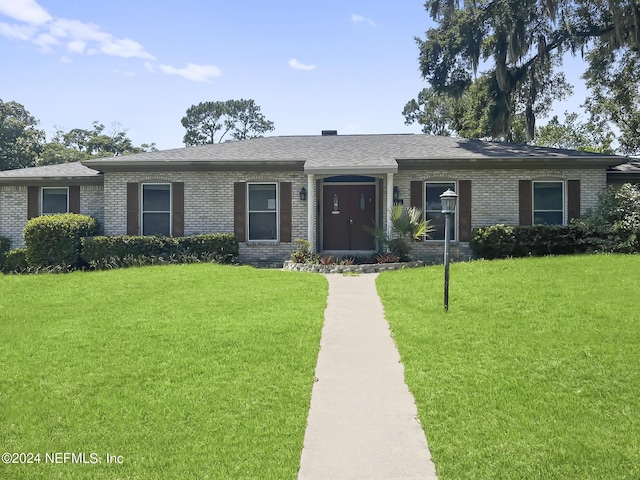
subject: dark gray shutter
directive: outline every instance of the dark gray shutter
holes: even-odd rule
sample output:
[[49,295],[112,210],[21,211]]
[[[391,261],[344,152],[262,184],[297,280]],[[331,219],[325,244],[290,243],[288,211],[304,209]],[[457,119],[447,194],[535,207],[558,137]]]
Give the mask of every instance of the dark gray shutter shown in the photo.
[[27,191],[27,220],[34,218],[39,216],[39,204],[40,188],[36,186],[28,186]]
[[471,209],[472,205],[471,200],[471,180],[460,180],[458,183],[458,209],[459,225],[458,240],[461,242],[469,242],[471,238]]
[[184,182],[172,182],[172,236],[184,236]]
[[419,208],[423,213],[425,208],[424,201],[424,190],[422,181],[410,181],[410,206]]
[[[422,213],[422,218],[425,219],[426,217],[425,211],[424,190],[424,182],[420,181],[410,181],[410,203],[409,207],[414,207],[419,209]],[[423,238],[416,241],[424,241],[424,236]]]
[[140,235],[139,228],[139,184],[134,182],[128,183],[127,184],[127,235]]
[[525,226],[532,225],[532,218],[533,214],[532,207],[532,182],[529,180],[519,180],[519,225]]
[[573,219],[580,218],[581,214],[581,204],[580,199],[581,189],[580,180],[568,180],[567,183],[568,216],[569,223]]
[[292,242],[292,186],[291,182],[282,182],[279,184],[280,204],[280,242]]
[[246,182],[234,182],[234,234],[237,242],[246,242]]
[[69,209],[69,213],[73,213],[80,214],[80,186],[72,186],[68,187],[68,201]]

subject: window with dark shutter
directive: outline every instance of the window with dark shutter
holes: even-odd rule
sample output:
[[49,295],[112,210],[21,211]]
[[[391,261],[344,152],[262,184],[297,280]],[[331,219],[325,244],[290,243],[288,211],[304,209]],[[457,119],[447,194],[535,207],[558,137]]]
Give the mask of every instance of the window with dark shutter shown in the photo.
[[472,228],[471,223],[471,211],[472,207],[471,194],[471,180],[460,180],[458,183],[458,205],[459,227],[459,232],[458,239],[462,242],[469,242],[471,239],[471,232]]
[[172,236],[184,236],[184,182],[172,182]]
[[581,214],[581,202],[580,198],[581,192],[581,187],[580,180],[568,180],[567,183],[568,218],[567,219],[569,222],[574,219],[580,218]]
[[280,242],[292,242],[292,186],[291,182],[281,182],[279,186],[280,204],[280,234],[279,236]]
[[519,225],[524,226],[532,224],[532,182],[529,180],[519,180]]
[[238,242],[246,242],[246,182],[234,182],[234,234]]
[[80,214],[80,186],[70,186],[68,189],[69,200],[68,198],[69,212],[74,213]]
[[40,188],[36,186],[28,186],[27,191],[27,220],[31,219],[39,216],[39,206]]
[[139,183],[127,183],[127,235],[139,235]]

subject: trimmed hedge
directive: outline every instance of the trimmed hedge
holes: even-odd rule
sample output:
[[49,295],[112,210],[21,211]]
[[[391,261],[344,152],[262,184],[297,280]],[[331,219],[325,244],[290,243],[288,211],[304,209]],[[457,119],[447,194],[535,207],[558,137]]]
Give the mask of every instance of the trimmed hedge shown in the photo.
[[610,241],[608,232],[592,229],[588,229],[581,225],[572,224],[567,226],[554,225],[516,226],[496,225],[484,227],[477,227],[473,231],[470,247],[475,255],[487,259],[532,256],[557,255],[607,251],[602,247]]
[[29,267],[35,268],[58,267],[66,269],[71,269],[81,266],[80,252],[81,244],[81,238],[97,234],[98,224],[94,218],[81,214],[67,213],[65,214],[45,215],[30,219],[24,229],[23,234],[26,246],[26,257]]
[[239,252],[239,245],[232,234],[203,234],[194,236],[178,237],[152,236],[99,236],[82,238],[82,258],[91,268],[102,269],[168,263],[189,263],[207,261],[222,263],[236,263]]
[[4,261],[6,255],[10,250],[11,245],[11,241],[7,238],[6,237],[0,236],[0,271],[4,270],[3,269]]
[[28,271],[28,264],[26,258],[26,248],[19,248],[11,250],[4,254],[4,258],[3,262],[0,266],[0,270],[5,273],[22,273]]

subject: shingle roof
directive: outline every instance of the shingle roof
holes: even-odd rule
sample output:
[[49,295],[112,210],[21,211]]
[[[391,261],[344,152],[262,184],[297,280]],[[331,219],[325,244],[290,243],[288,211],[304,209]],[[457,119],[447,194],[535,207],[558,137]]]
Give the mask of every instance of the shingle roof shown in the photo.
[[231,142],[170,150],[143,153],[129,156],[90,160],[84,163],[96,168],[131,164],[150,165],[170,162],[196,164],[203,163],[230,164],[241,166],[245,163],[303,163],[305,171],[309,173],[349,169],[388,172],[397,171],[398,160],[420,160],[431,161],[462,160],[471,161],[494,160],[543,160],[596,159],[612,165],[623,163],[626,158],[587,152],[557,149],[437,136],[406,134],[383,134],[376,135],[287,136],[258,138],[239,142]]
[[185,168],[213,167],[223,169],[252,168],[258,166],[303,170],[308,173],[368,172],[373,173],[397,172],[399,165],[405,168],[423,164],[443,166],[463,163],[479,167],[493,163],[501,164],[528,162],[566,163],[578,166],[591,164],[604,167],[622,164],[629,160],[624,157],[530,146],[418,134],[383,134],[378,135],[283,136],[258,138],[239,142],[231,142],[97,159],[79,162],[4,171],[0,172],[0,183],[6,183],[12,180],[47,179],[94,179],[101,175],[100,170],[114,169]]
[[17,179],[40,179],[44,178],[55,179],[90,179],[100,177],[101,173],[96,170],[83,165],[81,162],[72,162],[59,164],[31,167],[19,169],[0,171],[0,181],[7,181]]
[[640,174],[640,159],[635,159],[626,163],[610,168],[609,171],[614,173],[633,174]]

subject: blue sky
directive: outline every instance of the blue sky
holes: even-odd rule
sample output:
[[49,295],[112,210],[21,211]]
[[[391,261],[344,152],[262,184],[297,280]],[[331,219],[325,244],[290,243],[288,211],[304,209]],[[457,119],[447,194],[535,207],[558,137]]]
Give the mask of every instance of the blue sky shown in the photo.
[[[21,102],[50,137],[56,129],[89,128],[95,119],[109,127],[117,121],[136,145],[155,142],[159,149],[181,148],[184,131],[180,121],[189,106],[204,101],[222,101],[230,99],[254,99],[267,119],[274,121],[276,129],[270,135],[319,134],[322,129],[335,129],[342,134],[365,133],[419,133],[419,125],[405,126],[402,109],[425,85],[418,71],[418,50],[413,37],[421,37],[432,24],[421,0],[403,0],[395,3],[366,0],[325,0],[321,2],[278,0],[267,2],[256,0],[183,0],[179,2],[160,2],[156,0],[117,0],[103,1],[73,0],[0,0],[0,56],[4,68],[0,80],[0,100]],[[567,65],[567,75],[577,80],[581,61]],[[577,88],[575,106],[585,100]],[[568,107],[561,105],[554,110],[560,114]]]

